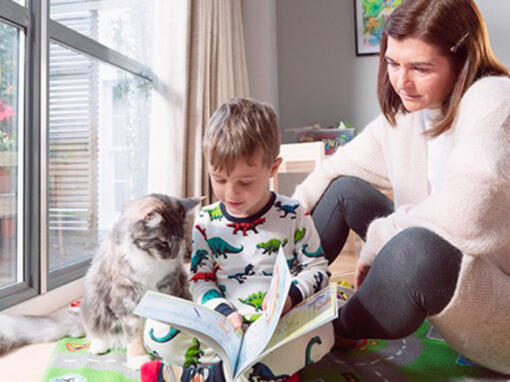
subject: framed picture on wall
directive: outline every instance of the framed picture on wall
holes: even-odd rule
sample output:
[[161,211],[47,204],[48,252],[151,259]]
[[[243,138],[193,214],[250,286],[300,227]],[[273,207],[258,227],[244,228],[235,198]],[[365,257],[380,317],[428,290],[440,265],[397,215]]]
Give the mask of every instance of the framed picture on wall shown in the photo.
[[380,40],[383,32],[385,20],[397,6],[401,4],[402,0],[354,0],[355,21],[356,53],[357,56],[372,55],[377,55],[379,52]]

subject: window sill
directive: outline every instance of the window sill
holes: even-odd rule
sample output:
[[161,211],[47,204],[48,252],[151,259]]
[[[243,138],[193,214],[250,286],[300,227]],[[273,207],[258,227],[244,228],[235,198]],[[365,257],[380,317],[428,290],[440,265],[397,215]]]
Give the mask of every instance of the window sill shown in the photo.
[[72,301],[81,298],[84,292],[84,278],[76,280],[50,291],[45,294],[35,297],[11,307],[3,311],[4,313],[15,314],[23,314],[42,315],[51,313],[65,306]]

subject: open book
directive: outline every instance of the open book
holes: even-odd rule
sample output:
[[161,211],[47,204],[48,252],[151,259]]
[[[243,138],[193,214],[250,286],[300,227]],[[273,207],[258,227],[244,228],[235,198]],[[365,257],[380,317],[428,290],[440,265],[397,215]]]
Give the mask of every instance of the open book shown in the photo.
[[273,350],[330,321],[337,317],[336,285],[332,284],[301,302],[281,318],[281,314],[291,285],[291,275],[283,251],[279,251],[274,269],[272,281],[267,296],[267,307],[261,316],[244,331],[240,330],[236,331],[227,319],[219,313],[196,303],[172,296],[150,291],[146,293],[134,311],[135,314],[170,324],[174,327],[195,337],[211,346],[223,361],[224,370],[227,381],[234,381],[252,366]]

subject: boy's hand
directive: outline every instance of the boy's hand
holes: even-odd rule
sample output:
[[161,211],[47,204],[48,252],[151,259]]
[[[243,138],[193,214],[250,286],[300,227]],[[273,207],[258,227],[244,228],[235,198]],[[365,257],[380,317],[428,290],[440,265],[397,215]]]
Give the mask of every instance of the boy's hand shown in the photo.
[[227,318],[231,323],[235,329],[236,330],[237,330],[242,328],[243,320],[241,315],[237,312],[234,312],[227,316]]
[[[288,296],[285,302],[284,307],[282,313],[282,315],[289,311],[292,307],[292,301],[290,297],[291,296]],[[263,301],[262,308],[264,310],[268,309],[267,308],[267,294]]]

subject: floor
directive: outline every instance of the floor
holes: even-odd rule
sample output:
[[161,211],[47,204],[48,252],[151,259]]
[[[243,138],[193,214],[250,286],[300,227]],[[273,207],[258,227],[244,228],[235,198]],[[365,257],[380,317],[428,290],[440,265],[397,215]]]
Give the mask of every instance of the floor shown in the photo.
[[[0,382],[9,381],[40,382],[47,364],[55,347],[56,342],[50,343],[29,345],[11,352],[0,358]],[[353,279],[355,266],[360,248],[361,242],[353,237],[350,237],[344,249],[334,262],[329,266],[332,274],[331,279],[333,281],[343,280],[353,284]]]

